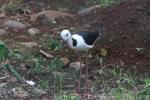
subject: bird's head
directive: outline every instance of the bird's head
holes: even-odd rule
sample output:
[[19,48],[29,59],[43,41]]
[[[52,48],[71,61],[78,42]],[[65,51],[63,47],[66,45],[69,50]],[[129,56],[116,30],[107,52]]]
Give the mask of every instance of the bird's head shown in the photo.
[[69,30],[63,30],[61,33],[61,38],[65,41],[68,39],[71,34]]

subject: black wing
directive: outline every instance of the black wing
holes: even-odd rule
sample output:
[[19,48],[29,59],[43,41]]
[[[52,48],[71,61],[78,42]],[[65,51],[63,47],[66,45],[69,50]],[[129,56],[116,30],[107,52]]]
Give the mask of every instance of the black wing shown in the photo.
[[82,31],[83,32],[78,32],[77,34],[83,37],[84,40],[86,44],[91,45],[93,45],[96,40],[97,39],[99,35],[99,31],[92,32]]
[[73,43],[73,47],[74,45],[76,48],[77,42],[76,40],[72,38]]

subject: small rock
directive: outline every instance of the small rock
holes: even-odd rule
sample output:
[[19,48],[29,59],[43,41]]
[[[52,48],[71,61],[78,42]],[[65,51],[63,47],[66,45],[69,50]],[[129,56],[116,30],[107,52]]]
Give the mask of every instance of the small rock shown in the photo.
[[69,64],[70,60],[67,58],[61,58],[62,63],[63,61],[64,66],[67,66]]
[[38,45],[36,42],[22,42],[18,43],[20,44],[27,47],[31,48]]
[[88,8],[86,8],[78,12],[78,15],[83,16],[84,16],[90,13],[94,10],[102,7],[100,6],[102,5],[95,5],[93,6],[92,6]]
[[2,25],[5,27],[11,28],[14,29],[25,29],[26,27],[26,25],[21,22],[13,20],[9,20],[7,21]]
[[32,36],[33,36],[40,33],[40,30],[36,28],[31,28],[26,32],[28,33]]
[[51,26],[49,25],[56,24],[56,22],[54,18],[50,18],[47,16],[43,14],[44,15],[40,15],[37,19],[36,21],[41,24],[44,25]]
[[6,17],[5,13],[0,13],[0,18],[5,18]]
[[81,66],[80,62],[78,61],[76,62],[74,62],[70,63],[70,68],[73,68],[77,71],[79,71]]
[[2,29],[0,29],[0,36],[6,35],[7,34],[6,30]]
[[57,11],[49,10],[45,10],[47,11],[43,11],[36,14],[31,15],[31,21],[35,22],[36,21],[37,21],[42,24],[47,25],[55,24],[56,22],[55,18],[56,20],[56,18],[65,17],[73,17],[73,15],[65,12]]

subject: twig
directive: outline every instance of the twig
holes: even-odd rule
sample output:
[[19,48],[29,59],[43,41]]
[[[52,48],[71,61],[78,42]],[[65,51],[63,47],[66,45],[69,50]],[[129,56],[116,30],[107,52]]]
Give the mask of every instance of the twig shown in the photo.
[[1,80],[11,77],[9,76],[4,76],[0,78],[0,80]]
[[53,56],[40,49],[40,53],[41,53],[48,58],[53,58]]

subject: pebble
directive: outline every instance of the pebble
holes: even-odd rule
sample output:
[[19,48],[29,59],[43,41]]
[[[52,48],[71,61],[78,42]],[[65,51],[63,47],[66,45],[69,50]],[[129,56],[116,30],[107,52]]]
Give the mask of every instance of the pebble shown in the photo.
[[31,35],[32,36],[33,36],[40,33],[40,30],[36,28],[31,28],[29,29],[28,29],[27,33]]
[[13,20],[9,20],[5,22],[4,22],[3,26],[6,27],[14,29],[25,29],[26,27],[26,25],[21,22]]
[[79,71],[81,66],[80,62],[78,61],[76,62],[74,62],[70,63],[70,68],[73,68],[77,71]]
[[69,64],[70,60],[67,58],[61,58],[62,63],[63,61],[64,66],[67,66]]
[[78,12],[78,15],[83,16],[84,16],[91,13],[92,11],[96,9],[101,8],[101,5],[96,5],[89,7],[82,10]]

